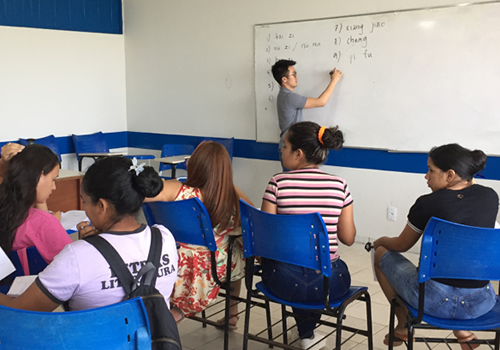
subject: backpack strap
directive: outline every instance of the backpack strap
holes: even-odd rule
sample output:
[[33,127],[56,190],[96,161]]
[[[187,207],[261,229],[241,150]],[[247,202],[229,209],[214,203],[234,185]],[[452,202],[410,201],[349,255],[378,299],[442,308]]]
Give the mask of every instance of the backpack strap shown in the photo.
[[102,254],[109,264],[111,269],[118,279],[124,289],[127,296],[132,292],[133,285],[134,283],[134,279],[127,266],[121,257],[113,246],[106,240],[98,235],[94,235],[83,238],[92,245]]
[[151,243],[150,250],[148,256],[147,263],[153,263],[156,268],[156,273],[153,274],[153,277],[150,285],[155,286],[158,273],[157,272],[161,266],[160,265],[160,260],[162,249],[162,235],[160,231],[157,227],[151,227]]

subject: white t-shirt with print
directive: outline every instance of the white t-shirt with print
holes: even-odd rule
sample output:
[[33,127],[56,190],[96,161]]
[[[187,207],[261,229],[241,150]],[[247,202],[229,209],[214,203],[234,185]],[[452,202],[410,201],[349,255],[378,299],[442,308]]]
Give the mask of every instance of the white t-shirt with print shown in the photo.
[[[84,240],[80,240],[66,246],[46,269],[40,273],[36,281],[41,290],[53,301],[61,304],[69,300],[69,310],[81,310],[110,305],[124,300],[125,293],[122,287],[118,286],[117,278],[112,272],[108,263],[96,248]],[[137,230],[132,232],[116,232],[99,234],[115,248],[127,265],[133,276],[137,274],[141,266],[146,263],[151,243],[151,231],[149,226],[143,225]],[[155,225],[162,233],[163,242],[156,288],[164,295],[167,305],[177,277],[178,258],[175,240],[170,231],[161,225]]]

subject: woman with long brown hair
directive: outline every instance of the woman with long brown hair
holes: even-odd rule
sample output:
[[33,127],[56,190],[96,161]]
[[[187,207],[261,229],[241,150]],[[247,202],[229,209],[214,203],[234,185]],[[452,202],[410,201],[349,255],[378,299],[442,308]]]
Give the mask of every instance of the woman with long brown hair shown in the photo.
[[29,272],[25,248],[35,246],[45,262],[50,263],[63,248],[72,241],[58,220],[51,214],[36,207],[45,203],[55,188],[55,180],[58,175],[60,166],[58,157],[47,147],[40,145],[31,145],[23,148],[9,144],[2,148],[3,153],[0,173],[5,170],[0,188],[0,247],[7,253],[15,249],[18,253],[25,273]]
[[[188,177],[184,184],[176,180],[164,181],[163,191],[155,198],[147,201],[169,201],[182,200],[197,197],[203,202],[209,214],[213,226],[216,243],[218,248],[216,253],[218,277],[224,282],[228,255],[229,237],[241,231],[239,208],[239,198],[254,205],[233,183],[232,165],[228,152],[221,144],[211,141],[207,141],[200,144],[193,153],[187,165]],[[216,284],[211,276],[210,261],[210,251],[205,247],[186,244],[181,244],[179,251],[179,260],[178,275],[171,301],[175,307],[170,310],[178,322],[186,317],[202,311],[216,299],[220,287]],[[239,295],[242,278],[244,274],[244,264],[241,244],[233,245],[231,285],[231,295]],[[230,328],[234,329],[238,320],[238,309],[236,303],[231,306],[229,324]],[[221,320],[221,326],[225,320]]]

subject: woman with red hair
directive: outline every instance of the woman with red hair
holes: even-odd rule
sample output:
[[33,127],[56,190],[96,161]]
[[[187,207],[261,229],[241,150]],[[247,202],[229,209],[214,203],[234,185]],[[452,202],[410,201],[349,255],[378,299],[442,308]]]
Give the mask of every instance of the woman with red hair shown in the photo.
[[[213,226],[216,243],[218,248],[216,253],[218,277],[221,281],[225,281],[225,275],[230,235],[238,235],[241,231],[239,208],[239,198],[253,205],[249,198],[234,185],[231,161],[227,150],[219,143],[212,141],[207,141],[200,144],[195,150],[189,160],[187,167],[188,176],[184,184],[176,180],[164,181],[163,191],[156,197],[150,201],[171,201],[182,200],[197,197],[203,202],[209,214]],[[186,316],[193,315],[206,309],[216,298],[220,288],[211,276],[210,259],[210,251],[205,247],[181,243],[179,251],[179,260],[178,275],[174,290],[170,300],[176,306],[170,310],[178,323]],[[233,246],[232,260],[231,295],[239,296],[241,279],[244,275],[244,264],[241,241]],[[237,303],[231,305],[229,323],[230,329],[234,329],[238,320],[238,312]],[[224,325],[224,320],[220,320],[220,326]]]

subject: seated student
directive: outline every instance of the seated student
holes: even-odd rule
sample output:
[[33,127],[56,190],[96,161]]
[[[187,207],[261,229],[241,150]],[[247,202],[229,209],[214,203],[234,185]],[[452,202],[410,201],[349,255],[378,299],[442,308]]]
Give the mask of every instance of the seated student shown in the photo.
[[[150,201],[171,201],[187,199],[197,197],[203,202],[209,214],[214,230],[216,243],[218,248],[216,253],[218,277],[224,282],[229,244],[229,235],[241,234],[239,207],[238,200],[242,199],[253,205],[249,199],[234,185],[233,180],[231,161],[227,150],[219,143],[212,141],[204,141],[197,147],[188,161],[187,170],[187,179],[184,184],[176,180],[165,181],[161,194]],[[210,252],[208,248],[186,244],[181,244],[179,251],[179,270],[178,277],[172,296],[172,302],[177,307],[172,309],[172,313],[178,323],[185,317],[202,311],[210,305],[216,298],[220,288],[211,277]],[[231,295],[239,296],[242,278],[244,274],[244,264],[241,242],[233,246],[231,285]],[[231,329],[235,328],[238,321],[238,305],[234,302],[231,306],[229,325]],[[224,325],[223,318],[218,324]]]
[[[140,209],[145,196],[154,197],[162,190],[162,180],[152,167],[134,167],[131,160],[119,156],[99,159],[87,170],[82,183],[82,200],[86,214],[103,237],[116,249],[128,266],[133,275],[137,274],[139,265],[147,259],[150,248],[151,230],[148,226],[139,224],[136,219],[136,215]],[[15,308],[38,311],[51,311],[68,300],[69,310],[81,310],[104,306],[122,301],[125,296],[124,289],[117,284],[117,278],[113,275],[108,263],[98,250],[83,239],[67,245],[48,267],[40,273],[35,282],[20,297],[12,298],[0,293],[0,304]],[[158,225],[163,237],[162,254],[162,262],[168,269],[163,269],[156,282],[156,288],[164,295],[167,302],[177,275],[177,259],[176,244],[170,232],[162,226]]]
[[[330,278],[330,299],[339,298],[346,294],[350,287],[350,276],[347,266],[339,257],[337,252],[338,240],[349,246],[354,243],[356,231],[353,219],[353,201],[345,179],[321,171],[318,166],[326,160],[329,149],[339,150],[343,143],[343,133],[336,128],[326,128],[312,122],[300,122],[291,126],[284,139],[284,146],[281,150],[283,165],[292,171],[275,174],[269,182],[264,195],[261,210],[273,214],[301,214],[317,212],[322,216],[328,231],[332,274]],[[323,275],[313,270],[263,258],[263,280],[278,297],[293,302],[323,302]],[[314,333],[315,326],[321,315],[305,310],[293,308],[302,348],[306,348],[321,340]],[[323,339],[317,347],[326,345]]]
[[[405,252],[415,245],[423,232],[428,221],[433,216],[445,220],[472,226],[494,228],[499,202],[498,196],[494,190],[474,183],[473,175],[484,169],[487,159],[486,155],[480,150],[470,151],[455,143],[433,148],[429,153],[428,162],[428,171],[425,177],[432,193],[419,197],[409,211],[407,224],[398,237],[382,237],[374,241],[375,255],[375,268],[378,280],[386,297],[390,301],[396,293],[413,307],[418,309],[418,269],[399,252]],[[493,288],[488,281],[437,279],[426,282],[425,297],[426,301],[424,310],[426,314],[439,318],[472,319],[487,313],[494,306],[496,298]],[[396,340],[393,345],[401,345],[403,340],[407,340],[406,317],[403,309],[400,307],[396,309],[398,324],[395,329]],[[475,335],[468,331],[453,331],[464,350],[469,349],[468,341],[475,339]],[[388,346],[388,334],[383,342]],[[470,252],[476,254],[481,252]]]
[[39,145],[29,145],[9,159],[9,163],[4,175],[4,179],[0,186],[0,245],[7,253],[13,250],[19,250],[20,259],[26,273],[28,270],[26,254],[22,249],[35,246],[44,260],[48,263],[68,244],[73,242],[58,220],[52,215],[44,211],[34,208],[37,204],[45,203],[55,188],[55,181],[60,169],[58,157],[47,147]]
[[[4,175],[8,165],[8,163],[12,157],[23,150],[25,146],[15,143],[11,143],[9,142],[3,146],[1,150],[0,165],[0,185],[3,181]],[[48,209],[47,203],[36,203],[34,207],[45,211],[50,213],[56,217],[61,222],[61,211],[53,212]]]

